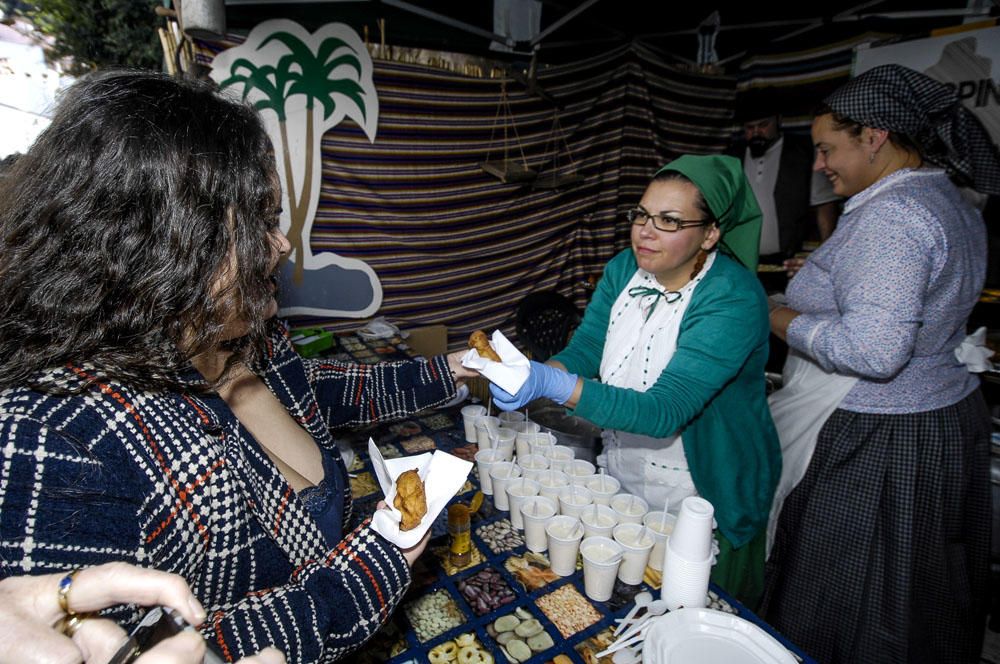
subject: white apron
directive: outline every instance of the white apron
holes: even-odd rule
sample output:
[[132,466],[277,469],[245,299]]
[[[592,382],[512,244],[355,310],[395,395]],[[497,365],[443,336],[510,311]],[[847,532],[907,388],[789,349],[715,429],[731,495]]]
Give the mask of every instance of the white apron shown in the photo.
[[791,348],[783,369],[783,387],[770,395],[768,401],[782,450],[782,472],[774,497],[767,527],[766,550],[769,557],[774,540],[778,518],[784,500],[801,480],[807,469],[814,451],[819,431],[859,378],[826,372],[810,358]]
[[[611,311],[600,371],[602,383],[644,392],[654,384],[675,353],[681,323],[695,288],[714,263],[715,253],[710,253],[700,273],[679,291],[681,295],[674,303],[653,295],[633,296],[628,292],[637,287],[653,288],[666,292],[649,272],[639,269],[616,299]],[[607,429],[602,433],[604,451],[597,459],[597,464],[621,482],[623,491],[640,496],[648,502],[651,510],[660,510],[666,505],[676,514],[684,497],[697,495],[690,473],[680,434],[658,439],[620,430]]]

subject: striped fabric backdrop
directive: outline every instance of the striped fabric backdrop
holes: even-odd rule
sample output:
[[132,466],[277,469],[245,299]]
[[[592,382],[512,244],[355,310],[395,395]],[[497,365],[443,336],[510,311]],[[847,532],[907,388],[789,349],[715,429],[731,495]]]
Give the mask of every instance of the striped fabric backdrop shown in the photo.
[[[639,201],[648,180],[658,166],[681,153],[718,153],[731,135],[735,79],[684,73],[666,66],[653,53],[635,45],[596,56],[589,60],[538,72],[538,85],[562,105],[559,110],[511,79],[506,84],[511,116],[497,118],[502,89],[501,80],[468,77],[424,66],[374,60],[374,79],[380,103],[379,128],[373,145],[351,121],[337,126],[323,137],[323,188],[311,239],[313,252],[329,251],[366,261],[380,277],[385,296],[379,314],[403,328],[443,322],[449,329],[449,347],[463,346],[471,330],[500,328],[516,343],[514,316],[518,304],[529,292],[551,288],[572,299],[582,310],[591,294],[587,279],[599,277],[604,264],[628,243],[628,228],[622,213]],[[583,180],[559,189],[534,189],[531,184],[505,184],[480,169],[481,161],[502,159],[506,123],[508,159],[520,159],[522,149],[528,164],[542,176],[577,172]],[[354,330],[359,321],[314,318],[291,321]],[[224,46],[201,43],[204,62]]]
[[849,80],[855,48],[863,44],[872,43],[890,36],[884,33],[867,32],[843,40],[803,49],[749,57],[740,64],[738,89],[742,91],[751,88],[769,87],[776,96],[777,106],[783,110],[783,126],[785,130],[798,133],[808,133],[814,109],[823,99]]

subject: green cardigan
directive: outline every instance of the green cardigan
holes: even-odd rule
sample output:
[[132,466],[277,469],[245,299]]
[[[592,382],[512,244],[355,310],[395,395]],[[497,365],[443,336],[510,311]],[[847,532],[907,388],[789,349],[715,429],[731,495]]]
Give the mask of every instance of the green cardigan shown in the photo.
[[[697,493],[714,504],[719,529],[736,548],[744,545],[765,528],[781,468],[780,445],[766,400],[764,371],[768,352],[769,323],[766,296],[756,276],[727,256],[718,254],[712,267],[695,290],[680,326],[675,354],[652,387],[645,392],[603,384],[597,380],[586,380],[574,414],[601,426],[659,438],[682,432],[684,448]],[[612,306],[638,268],[632,250],[625,250],[609,261],[582,321],[567,348],[551,359],[584,378],[597,378]]]

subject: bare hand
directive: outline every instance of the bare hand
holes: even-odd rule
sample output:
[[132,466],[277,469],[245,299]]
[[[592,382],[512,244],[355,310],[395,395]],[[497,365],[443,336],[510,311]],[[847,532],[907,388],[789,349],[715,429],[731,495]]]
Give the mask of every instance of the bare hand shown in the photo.
[[[0,581],[0,622],[4,627],[0,632],[0,664],[26,662],[57,662],[61,664],[108,661],[126,640],[126,632],[112,621],[95,617],[84,618],[71,639],[51,627],[64,615],[58,601],[58,586],[66,573],[44,575],[10,577]],[[163,605],[173,608],[190,624],[197,625],[205,621],[206,613],[183,578],[177,575],[117,562],[80,570],[73,578],[67,597],[69,609],[77,613],[87,613],[119,604],[133,603],[145,606]],[[136,664],[201,664],[207,649],[202,636],[196,632],[182,632],[163,641],[139,658]],[[241,664],[286,664],[283,655],[272,647],[253,657],[241,660]]]
[[[432,528],[429,527],[423,538],[415,545],[407,549],[400,549],[406,559],[408,564],[411,569],[415,562],[424,551],[430,538]],[[376,506],[376,511],[382,509],[387,509],[388,505],[384,500],[380,500]]]
[[[94,617],[83,620],[72,639],[51,628],[64,614],[58,604],[58,588],[64,573],[44,575],[11,577],[0,581],[0,619],[5,628],[0,631],[0,662],[101,662],[109,660],[126,638],[125,632],[111,621]],[[176,610],[191,624],[201,624],[207,615],[181,576],[120,563],[110,563],[79,571],[73,579],[67,598],[70,610],[80,614],[124,603],[168,606]],[[174,661],[201,662],[195,659]],[[205,644],[200,644],[203,657]]]
[[790,258],[783,261],[783,266],[786,271],[786,275],[790,279],[796,275],[806,262],[806,258]]
[[467,378],[471,378],[479,376],[479,372],[462,366],[461,359],[467,351],[457,351],[447,355],[448,364],[453,376],[457,382],[461,381]]
[[411,568],[419,557],[425,550],[431,535],[431,530],[429,527],[424,536],[417,544],[410,548],[402,550],[403,554]]

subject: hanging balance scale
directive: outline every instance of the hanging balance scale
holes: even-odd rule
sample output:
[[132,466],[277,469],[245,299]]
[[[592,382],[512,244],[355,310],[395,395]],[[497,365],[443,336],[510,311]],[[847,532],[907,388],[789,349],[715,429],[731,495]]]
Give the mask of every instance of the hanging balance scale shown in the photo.
[[[486,161],[480,163],[481,169],[488,174],[494,176],[504,183],[520,183],[533,181],[537,175],[535,171],[528,166],[509,104],[507,92],[507,82],[505,78],[501,83],[501,95],[491,132],[490,143],[487,154]],[[503,158],[499,160],[491,160],[497,124],[503,115]],[[508,128],[512,133],[521,157],[520,161],[509,158],[509,139]]]
[[[532,183],[533,189],[555,189],[576,184],[583,180],[583,176],[577,172],[571,149],[566,141],[559,117],[559,106],[553,106],[553,122],[548,141],[543,154],[548,155],[551,146],[553,150],[551,167],[546,171],[541,171]],[[568,168],[560,169],[560,151],[563,147],[569,158]]]

